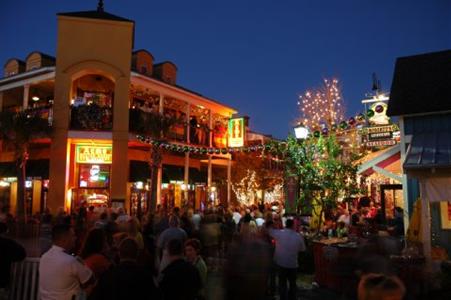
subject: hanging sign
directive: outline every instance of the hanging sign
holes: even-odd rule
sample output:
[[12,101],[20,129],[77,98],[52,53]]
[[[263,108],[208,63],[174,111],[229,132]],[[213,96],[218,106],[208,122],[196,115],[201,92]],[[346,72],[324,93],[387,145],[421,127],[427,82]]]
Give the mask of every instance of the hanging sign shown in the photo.
[[372,141],[368,141],[365,146],[372,147],[391,146],[396,144],[396,141],[393,139],[389,139],[391,140],[384,140]]
[[76,145],[76,163],[86,163],[107,164],[112,164],[112,146],[82,145]]
[[244,118],[233,118],[235,119],[230,119],[228,125],[228,146],[231,147],[240,147],[244,146],[244,136],[245,132],[244,127]]

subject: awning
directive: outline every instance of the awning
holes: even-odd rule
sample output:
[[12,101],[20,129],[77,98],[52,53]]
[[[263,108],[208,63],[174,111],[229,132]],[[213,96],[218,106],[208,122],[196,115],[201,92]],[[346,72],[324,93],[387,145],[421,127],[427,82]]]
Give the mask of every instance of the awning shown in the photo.
[[26,170],[26,176],[29,177],[40,177],[43,179],[49,179],[49,169],[50,163],[49,159],[41,159],[37,160],[29,160],[27,161]]
[[[168,183],[171,181],[184,181],[184,166],[167,165],[163,165],[163,169],[162,180],[164,183]],[[207,173],[197,169],[198,168],[189,168],[189,183],[193,184],[194,183],[207,183]]]
[[426,133],[422,133],[414,135],[408,149],[405,161],[403,165],[404,169],[409,170],[416,170],[432,168],[451,168],[451,132],[430,132]]
[[141,181],[145,182],[149,179],[151,178],[151,172],[150,168],[149,163],[145,161],[140,161],[132,160],[130,161],[129,170],[129,182],[134,182]]
[[403,181],[402,180],[402,171],[400,165],[400,145],[398,144],[386,149],[371,153],[357,162],[359,164],[358,173],[364,175],[368,176],[375,172],[381,174],[386,177],[391,178],[399,182]]
[[[39,177],[43,179],[49,179],[49,165],[50,163],[48,159],[40,159],[38,160],[28,160],[26,167],[26,177]],[[2,162],[0,165],[0,177],[17,177],[16,162]]]
[[0,178],[7,177],[16,177],[17,172],[16,169],[16,164],[13,162],[1,162],[0,165]]

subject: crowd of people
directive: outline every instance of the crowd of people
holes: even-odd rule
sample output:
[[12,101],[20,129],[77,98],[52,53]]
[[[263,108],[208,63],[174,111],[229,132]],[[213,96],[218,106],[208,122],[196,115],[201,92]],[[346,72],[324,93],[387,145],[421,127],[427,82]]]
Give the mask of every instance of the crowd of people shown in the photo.
[[[308,234],[308,222],[299,216],[286,214],[282,205],[277,206],[265,205],[246,207],[241,206],[226,208],[221,206],[208,208],[204,211],[175,208],[168,210],[160,206],[139,220],[134,216],[130,216],[122,209],[101,208],[83,205],[75,212],[70,215],[61,210],[53,216],[47,210],[39,218],[41,249],[42,254],[39,269],[39,288],[41,299],[208,299],[208,273],[221,271],[224,299],[272,299],[277,295],[282,299],[296,299],[298,270],[303,261],[299,259],[299,253],[306,250],[306,242],[304,236]],[[404,290],[401,282],[394,277],[379,277],[369,272],[359,286],[359,299],[380,299],[385,290],[396,290],[400,297],[391,299],[402,299]],[[324,228],[326,236],[332,228],[335,235],[344,236],[352,222],[352,215],[346,210],[338,210],[331,228]],[[376,297],[370,291],[379,290]]]

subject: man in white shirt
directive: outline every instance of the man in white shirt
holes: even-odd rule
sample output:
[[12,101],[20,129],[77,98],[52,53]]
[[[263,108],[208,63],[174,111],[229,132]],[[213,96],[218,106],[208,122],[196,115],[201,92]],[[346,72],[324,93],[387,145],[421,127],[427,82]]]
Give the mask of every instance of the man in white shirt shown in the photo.
[[[305,251],[305,244],[302,235],[293,230],[294,222],[292,219],[286,219],[286,228],[281,230],[270,229],[269,234],[275,241],[275,246],[274,261],[278,268],[279,282],[279,291],[281,300],[290,299],[296,299],[296,293],[297,289],[296,282],[298,263],[298,253],[301,251]],[[287,294],[287,280],[289,283],[289,289]]]
[[47,252],[43,254],[40,260],[39,271],[40,276],[39,285],[41,300],[68,300],[77,299],[84,289],[93,285],[95,281],[92,271],[88,267],[84,265],[82,261],[69,254],[69,251],[73,249],[75,245],[75,241],[76,237],[73,229],[68,224],[60,224],[53,227],[52,234],[53,245]]

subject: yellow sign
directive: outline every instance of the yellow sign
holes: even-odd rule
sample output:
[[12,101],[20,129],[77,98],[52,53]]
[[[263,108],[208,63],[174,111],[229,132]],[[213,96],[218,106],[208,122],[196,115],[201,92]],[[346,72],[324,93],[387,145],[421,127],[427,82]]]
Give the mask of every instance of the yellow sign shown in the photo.
[[230,119],[228,125],[228,146],[231,147],[240,147],[244,146],[244,136],[245,132],[244,127],[244,118],[236,118],[234,119]]
[[112,164],[112,146],[102,146],[80,145],[76,145],[76,163],[83,163]]

